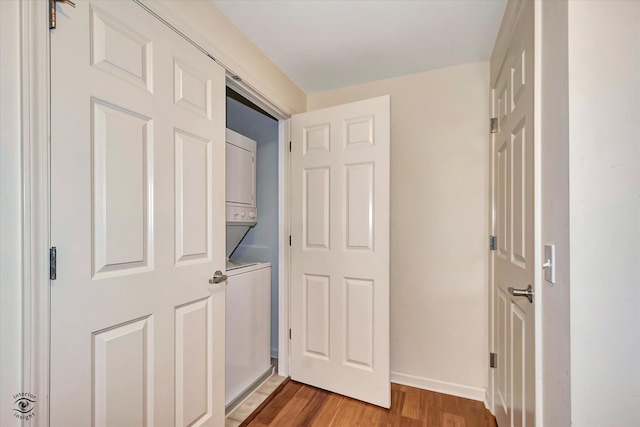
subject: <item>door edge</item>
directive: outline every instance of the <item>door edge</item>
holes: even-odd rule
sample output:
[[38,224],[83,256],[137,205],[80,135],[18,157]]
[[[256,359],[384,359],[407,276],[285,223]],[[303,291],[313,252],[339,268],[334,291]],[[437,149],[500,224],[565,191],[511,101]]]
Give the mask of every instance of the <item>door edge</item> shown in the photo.
[[48,2],[35,2],[20,0],[22,31],[20,35],[21,64],[22,122],[22,188],[23,202],[22,223],[23,267],[22,365],[23,392],[29,392],[36,396],[39,414],[31,420],[33,426],[48,426],[50,413],[49,396],[50,340],[50,288],[48,270],[48,256],[50,240],[50,185],[50,96],[50,39]]

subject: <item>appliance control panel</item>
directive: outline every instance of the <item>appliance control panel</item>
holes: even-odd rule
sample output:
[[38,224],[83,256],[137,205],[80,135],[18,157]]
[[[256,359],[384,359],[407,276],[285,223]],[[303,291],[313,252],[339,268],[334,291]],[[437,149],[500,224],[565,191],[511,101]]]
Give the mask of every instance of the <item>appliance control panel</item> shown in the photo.
[[227,205],[226,210],[226,223],[248,224],[257,223],[257,211],[255,207],[231,206]]

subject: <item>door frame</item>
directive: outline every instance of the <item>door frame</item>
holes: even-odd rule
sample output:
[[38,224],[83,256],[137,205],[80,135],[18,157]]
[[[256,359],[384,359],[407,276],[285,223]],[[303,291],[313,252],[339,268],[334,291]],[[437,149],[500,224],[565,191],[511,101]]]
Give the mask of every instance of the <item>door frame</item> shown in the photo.
[[[49,252],[50,242],[50,40],[48,0],[35,2],[18,0],[20,12],[20,22],[10,29],[20,41],[20,88],[22,103],[18,108],[21,121],[21,135],[14,135],[21,143],[22,158],[20,176],[10,177],[8,181],[21,179],[22,198],[10,202],[19,203],[22,209],[21,222],[22,260],[21,271],[22,280],[14,285],[22,296],[22,343],[15,343],[21,350],[21,392],[29,392],[37,396],[37,416],[31,419],[31,425],[41,427],[49,426],[50,318]],[[277,268],[279,272],[279,321],[278,370],[281,375],[288,376],[289,368],[289,247],[285,237],[289,235],[289,155],[288,151],[290,107],[283,107],[246,81],[255,81],[247,71],[237,73],[208,52],[209,45],[201,41],[189,26],[158,5],[147,0],[132,0],[189,40],[226,70],[226,84],[278,119],[279,147],[278,159],[279,259]],[[7,103],[8,109],[17,107]]]
[[22,200],[22,280],[20,284],[22,296],[22,388],[21,392],[30,392],[36,396],[38,415],[31,420],[32,425],[49,426],[49,393],[50,291],[48,274],[50,234],[49,188],[50,182],[50,122],[50,60],[50,39],[48,2],[38,2],[20,1],[21,18],[19,32],[21,59],[21,86],[22,102],[20,114],[22,121]]
[[[527,1],[534,1],[534,73],[533,77],[534,119],[533,123],[534,135],[534,175],[533,179],[534,191],[534,262],[535,309],[534,335],[535,351],[535,412],[536,426],[541,427],[543,422],[543,371],[542,348],[543,344],[542,307],[544,303],[544,290],[542,284],[542,215],[541,202],[542,174],[541,161],[542,157],[541,142],[541,97],[542,89],[541,85],[542,59],[542,6],[540,0],[510,0],[507,4],[499,32],[505,32],[509,35],[508,39],[498,39],[493,49],[492,58],[499,58],[503,67],[508,45],[503,40],[510,40],[516,24]],[[490,250],[488,272],[488,292],[489,352],[495,352],[494,320],[494,252]],[[489,224],[488,235],[495,235],[495,214],[494,205],[495,199],[494,182],[495,166],[491,154],[489,166]],[[485,405],[491,413],[495,415],[495,374],[494,369],[488,368],[488,385],[485,400]],[[489,82],[490,103],[489,108],[491,117],[495,117],[495,101],[493,88],[497,75],[491,74]],[[489,141],[492,148],[495,143],[495,137],[491,133]]]

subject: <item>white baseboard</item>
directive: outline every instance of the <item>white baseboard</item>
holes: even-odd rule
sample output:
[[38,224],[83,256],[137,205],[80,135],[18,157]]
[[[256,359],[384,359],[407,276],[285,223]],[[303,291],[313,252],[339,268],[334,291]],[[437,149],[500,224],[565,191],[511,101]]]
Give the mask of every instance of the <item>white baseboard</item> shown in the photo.
[[483,402],[485,403],[486,389],[459,384],[441,381],[399,372],[391,371],[391,382],[427,390]]

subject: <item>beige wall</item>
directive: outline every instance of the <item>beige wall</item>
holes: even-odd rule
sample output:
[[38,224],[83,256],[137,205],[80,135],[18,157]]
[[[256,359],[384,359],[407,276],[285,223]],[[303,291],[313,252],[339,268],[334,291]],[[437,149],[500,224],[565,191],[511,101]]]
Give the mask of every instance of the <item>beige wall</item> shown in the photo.
[[387,94],[391,95],[391,361],[392,377],[416,384],[482,399],[487,382],[488,350],[487,299],[488,231],[488,173],[489,63],[482,62],[374,82],[308,96],[308,110],[315,109]]
[[167,19],[175,26],[205,48],[226,66],[230,68],[245,81],[290,114],[304,112],[306,107],[306,94],[301,90],[261,51],[230,21],[215,7],[211,1],[190,1],[161,0],[145,2],[155,11]]
[[542,218],[542,244],[554,244],[556,251],[556,283],[552,284],[542,279],[541,300],[543,408],[543,425],[554,426],[571,426],[571,404],[569,305],[569,166],[569,124],[568,59],[568,4],[566,0],[538,3],[542,8],[542,63],[541,104],[542,196],[541,210]]
[[571,329],[571,401],[572,423],[576,426],[638,426],[640,416],[640,115],[640,1],[568,1],[569,82],[570,188],[570,265],[571,287],[570,315]]

